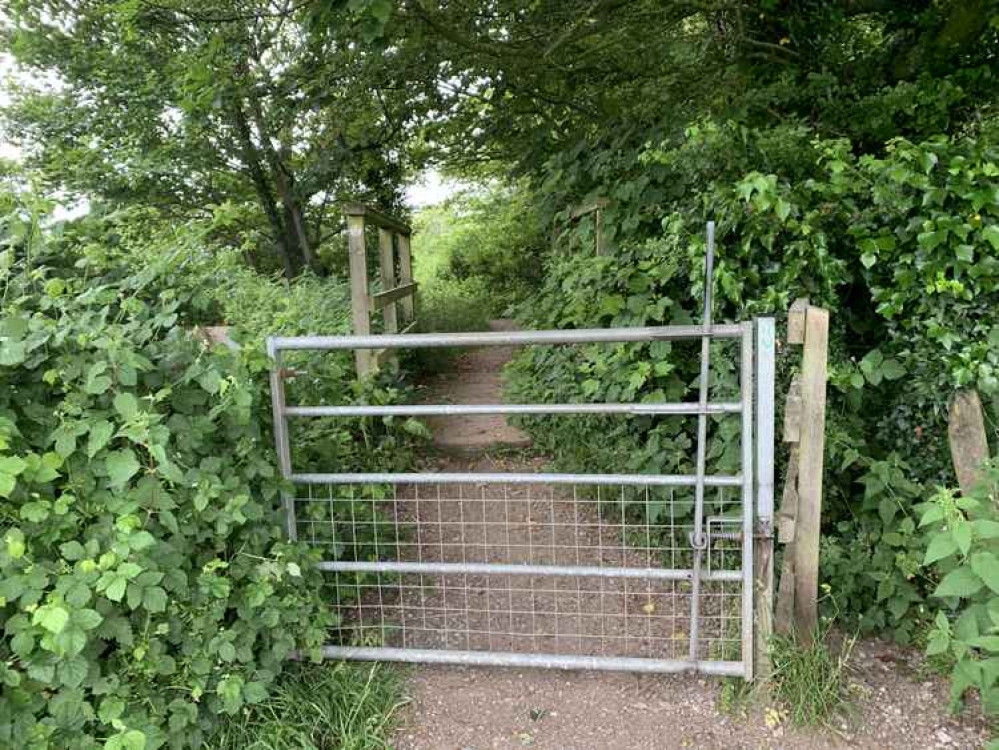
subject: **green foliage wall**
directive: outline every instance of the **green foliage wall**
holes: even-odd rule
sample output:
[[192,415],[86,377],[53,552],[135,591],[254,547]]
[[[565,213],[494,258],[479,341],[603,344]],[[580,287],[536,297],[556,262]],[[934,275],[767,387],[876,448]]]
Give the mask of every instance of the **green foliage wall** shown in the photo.
[[[900,139],[887,144],[883,156],[860,155],[845,140],[823,141],[802,127],[772,132],[706,124],[691,130],[681,146],[646,149],[642,159],[648,166],[635,195],[671,195],[674,178],[686,188],[655,210],[643,198],[618,197],[613,257],[551,257],[544,287],[521,311],[527,325],[541,327],[630,326],[697,321],[702,284],[704,221],[717,220],[716,320],[783,313],[794,298],[803,295],[833,311],[823,569],[844,615],[867,631],[890,629],[903,640],[912,638],[929,612],[924,604],[933,576],[919,569],[926,543],[912,508],[934,483],[951,481],[943,418],[947,399],[956,387],[975,386],[991,404],[997,395],[996,366],[999,195],[994,186],[999,154],[988,138],[936,138],[916,144]],[[674,344],[601,350],[530,349],[512,366],[512,390],[518,400],[551,401],[693,399],[697,358]],[[526,427],[565,465],[668,472],[689,469],[692,453],[691,428],[643,419],[575,421],[525,420]],[[715,425],[710,453],[720,470],[737,445],[738,432]],[[719,179],[706,179],[710,165],[721,152],[744,155],[728,162]],[[733,354],[718,351],[720,388],[732,379]],[[785,359],[779,367],[785,382],[793,363]],[[771,171],[743,168],[763,161]]]
[[[24,748],[134,750],[198,747],[218,726],[218,718],[265,699],[291,653],[314,655],[336,625],[322,594],[323,577],[311,567],[321,551],[286,543],[270,429],[270,409],[261,339],[267,332],[342,329],[343,312],[328,300],[343,297],[342,283],[305,280],[291,287],[244,271],[235,274],[225,258],[211,258],[195,224],[158,234],[118,214],[45,230],[27,254],[24,233],[8,235],[9,247],[0,253],[0,626],[0,746]],[[413,439],[405,430],[372,421],[324,427],[303,459],[358,465],[401,453]],[[361,386],[335,360],[295,383],[300,395],[313,401],[340,402],[360,397],[391,400],[396,392],[373,383]],[[189,334],[191,320],[218,322],[219,311],[239,312],[248,328],[234,330],[243,349],[208,348]],[[157,252],[129,256],[142,239]]]

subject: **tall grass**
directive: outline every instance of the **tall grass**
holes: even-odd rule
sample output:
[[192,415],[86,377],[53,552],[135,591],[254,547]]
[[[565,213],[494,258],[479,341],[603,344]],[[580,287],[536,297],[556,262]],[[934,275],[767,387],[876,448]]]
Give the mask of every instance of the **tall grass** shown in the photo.
[[225,720],[217,734],[204,746],[207,750],[388,750],[397,712],[401,705],[399,674],[385,666],[338,663],[317,665],[305,664],[289,667],[267,700]]
[[824,625],[811,641],[802,642],[792,637],[775,636],[770,645],[772,664],[771,678],[773,695],[787,712],[789,720],[795,725],[827,725],[833,716],[843,708],[845,703],[845,669],[856,638],[849,638],[834,648],[829,644],[828,627]]

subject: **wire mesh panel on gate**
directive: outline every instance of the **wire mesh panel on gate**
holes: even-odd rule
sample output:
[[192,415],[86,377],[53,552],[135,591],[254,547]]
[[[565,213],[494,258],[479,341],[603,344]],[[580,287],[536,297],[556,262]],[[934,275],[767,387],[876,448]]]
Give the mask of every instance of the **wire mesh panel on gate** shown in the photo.
[[[472,572],[455,573],[371,569],[362,563],[359,570],[334,572],[335,605],[341,624],[341,644],[412,648],[678,659],[687,657],[690,633],[691,581],[661,575],[665,571],[691,568],[692,487],[459,483],[391,485],[308,485],[296,496],[298,537],[345,560],[457,565]],[[741,640],[741,505],[737,489],[715,487],[711,504],[715,530],[728,529],[708,549],[700,619],[700,652],[710,660],[738,660]]]

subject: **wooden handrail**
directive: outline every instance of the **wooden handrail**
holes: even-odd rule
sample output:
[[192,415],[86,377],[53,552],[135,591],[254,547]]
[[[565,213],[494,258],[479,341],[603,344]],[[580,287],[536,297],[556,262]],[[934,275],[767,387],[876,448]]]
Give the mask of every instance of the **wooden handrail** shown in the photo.
[[408,236],[412,234],[412,230],[409,225],[386,214],[372,207],[359,203],[348,203],[343,206],[343,213],[347,216],[362,216],[370,224]]
[[418,282],[410,282],[412,283],[402,285],[389,290],[386,290],[371,296],[372,306],[376,309],[380,309],[396,301],[415,293],[418,286]]

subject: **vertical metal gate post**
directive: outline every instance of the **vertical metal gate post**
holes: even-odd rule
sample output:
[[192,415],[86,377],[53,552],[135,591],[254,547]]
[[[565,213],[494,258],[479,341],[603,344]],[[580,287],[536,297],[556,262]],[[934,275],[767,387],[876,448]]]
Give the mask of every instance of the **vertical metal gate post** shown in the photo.
[[755,498],[754,493],[753,468],[754,453],[753,446],[753,374],[754,368],[753,345],[754,327],[751,322],[743,322],[742,327],[740,388],[743,408],[741,416],[741,452],[743,533],[742,556],[743,589],[742,608],[742,651],[745,670],[744,678],[748,681],[752,680],[754,663],[753,594],[754,580],[753,569],[754,513]]
[[[754,358],[754,323],[714,325],[709,318],[700,325],[581,330],[343,336],[276,337],[268,340],[276,442],[281,472],[296,490],[285,499],[290,536],[327,551],[319,569],[335,575],[336,609],[342,623],[337,640],[323,649],[328,658],[665,672],[686,672],[753,677],[754,599],[753,534],[757,501],[763,517],[767,503],[754,476],[771,477],[772,450],[758,449],[755,439],[767,433],[754,416],[754,375],[773,354],[764,346]],[[701,345],[702,365],[698,401],[669,403],[286,405],[281,357],[285,351],[584,344],[696,340]],[[697,416],[698,446],[694,474],[423,473],[298,473],[293,467],[288,435],[288,420],[321,417],[468,415],[476,414]],[[707,416],[740,416],[739,474],[707,472]],[[711,401],[707,368],[711,340],[737,342],[740,356],[738,401]]]

